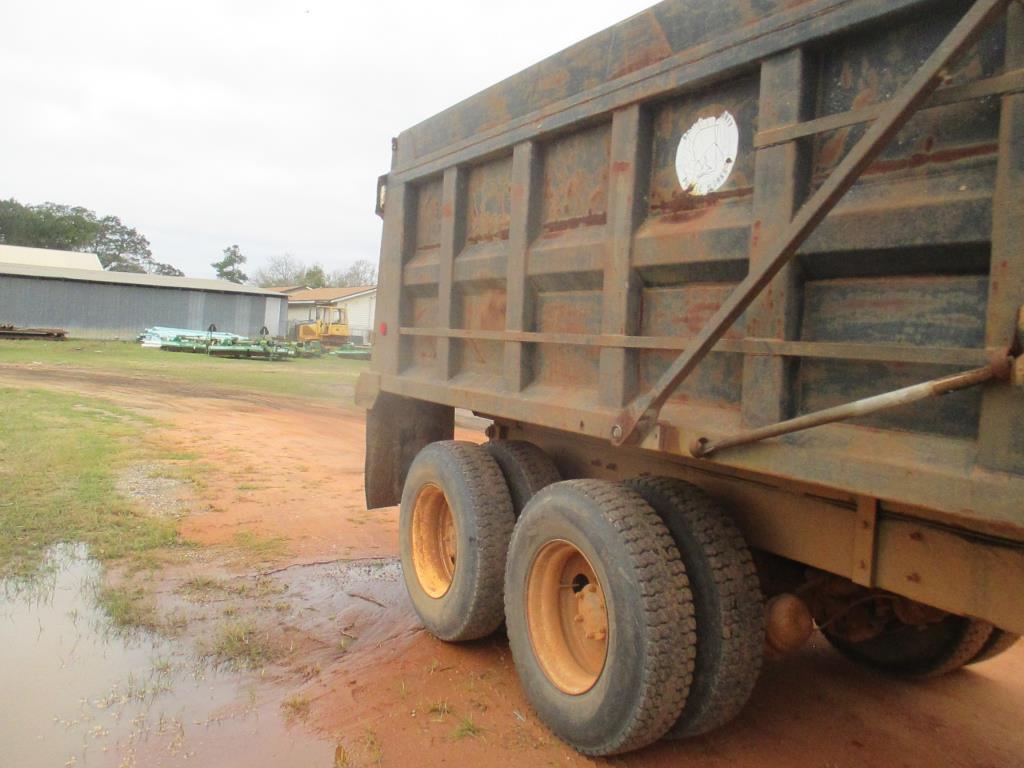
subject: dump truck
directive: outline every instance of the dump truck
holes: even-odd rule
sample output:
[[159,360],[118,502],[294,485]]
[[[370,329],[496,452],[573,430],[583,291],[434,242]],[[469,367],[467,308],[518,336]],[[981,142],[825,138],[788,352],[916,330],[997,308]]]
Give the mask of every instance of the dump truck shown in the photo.
[[[452,643],[482,637],[505,625],[519,680],[532,707],[553,733],[584,754],[607,755],[722,728],[744,707],[766,656],[796,649],[815,631],[852,661],[899,677],[931,678],[1002,654],[1024,629],[1024,6],[1005,0],[666,0],[406,130],[393,141],[391,170],[378,181],[377,211],[383,218],[376,344],[355,396],[367,414],[366,496],[369,508],[399,505],[401,563],[412,604],[429,632]],[[453,409],[468,409],[492,421],[483,445],[454,440]]]

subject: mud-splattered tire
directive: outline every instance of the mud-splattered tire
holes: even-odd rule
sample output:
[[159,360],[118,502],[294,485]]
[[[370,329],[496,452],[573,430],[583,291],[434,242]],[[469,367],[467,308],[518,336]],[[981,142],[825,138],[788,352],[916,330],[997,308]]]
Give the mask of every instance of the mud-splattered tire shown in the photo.
[[979,620],[950,614],[941,621],[921,626],[899,625],[872,639],[854,643],[831,634],[826,627],[822,633],[837,650],[852,660],[879,671],[894,676],[920,679],[938,677],[957,670],[977,657],[992,634],[992,624]]
[[975,664],[990,660],[1004,653],[1012,647],[1020,639],[1020,635],[1002,630],[998,628],[994,628],[979,652],[967,663],[970,664]]
[[497,462],[479,446],[468,442],[445,441],[428,444],[415,458],[406,477],[400,508],[399,539],[404,578],[413,606],[427,630],[444,641],[460,641],[481,638],[497,630],[503,619],[503,590],[505,558],[515,519],[510,496]]
[[686,568],[694,603],[697,631],[697,651],[693,680],[684,710],[666,736],[670,738],[683,738],[708,732],[733,719],[746,704],[758,678],[764,653],[764,602],[752,557],[744,537],[724,509],[704,491],[684,481],[663,477],[639,477],[626,482],[626,486],[636,490],[656,511],[672,535]]
[[691,682],[696,646],[694,615],[685,569],[666,526],[638,493],[617,484],[598,480],[571,480],[548,486],[528,503],[517,523],[509,549],[505,594],[506,624],[516,669],[530,704],[552,732],[579,751],[591,755],[609,755],[643,747],[664,735],[682,711]]
[[562,479],[552,460],[542,449],[530,442],[509,440],[493,440],[481,446],[498,462],[509,489],[517,518],[531,498],[541,489]]

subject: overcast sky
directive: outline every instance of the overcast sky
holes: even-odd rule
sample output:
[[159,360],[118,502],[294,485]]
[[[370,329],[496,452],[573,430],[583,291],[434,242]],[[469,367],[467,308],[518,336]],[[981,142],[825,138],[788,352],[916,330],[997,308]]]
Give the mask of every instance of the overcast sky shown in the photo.
[[527,0],[516,3],[305,0],[290,3],[268,0],[191,2],[0,0],[0,94],[0,198],[79,205],[118,217],[150,238],[155,256],[196,276],[209,276],[222,248],[238,242],[252,267],[284,251],[332,270],[361,258],[378,259],[380,222],[373,213],[376,176],[388,170],[392,135],[511,74],[650,5],[652,0]]

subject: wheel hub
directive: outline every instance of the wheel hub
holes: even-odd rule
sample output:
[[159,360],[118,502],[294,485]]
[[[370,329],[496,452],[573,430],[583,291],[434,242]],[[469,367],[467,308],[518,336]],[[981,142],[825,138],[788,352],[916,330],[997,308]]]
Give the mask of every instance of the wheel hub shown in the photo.
[[532,646],[539,663],[551,683],[564,693],[579,695],[593,687],[603,671],[608,649],[609,622],[604,592],[594,569],[584,554],[569,541],[555,540],[544,545],[533,560],[527,580],[527,625]]
[[457,556],[457,529],[455,519],[444,493],[437,485],[427,484],[420,491],[413,508],[411,529],[412,545],[412,559],[418,582],[425,593],[435,599],[443,597],[449,590],[454,578]]

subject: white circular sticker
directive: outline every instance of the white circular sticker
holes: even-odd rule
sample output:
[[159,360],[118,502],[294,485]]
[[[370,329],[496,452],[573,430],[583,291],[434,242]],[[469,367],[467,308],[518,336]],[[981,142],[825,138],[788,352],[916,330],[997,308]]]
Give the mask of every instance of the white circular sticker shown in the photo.
[[719,189],[728,178],[735,163],[738,147],[738,128],[735,119],[727,110],[717,117],[700,118],[680,139],[676,156],[676,169],[678,178],[683,190],[694,195],[706,195]]

